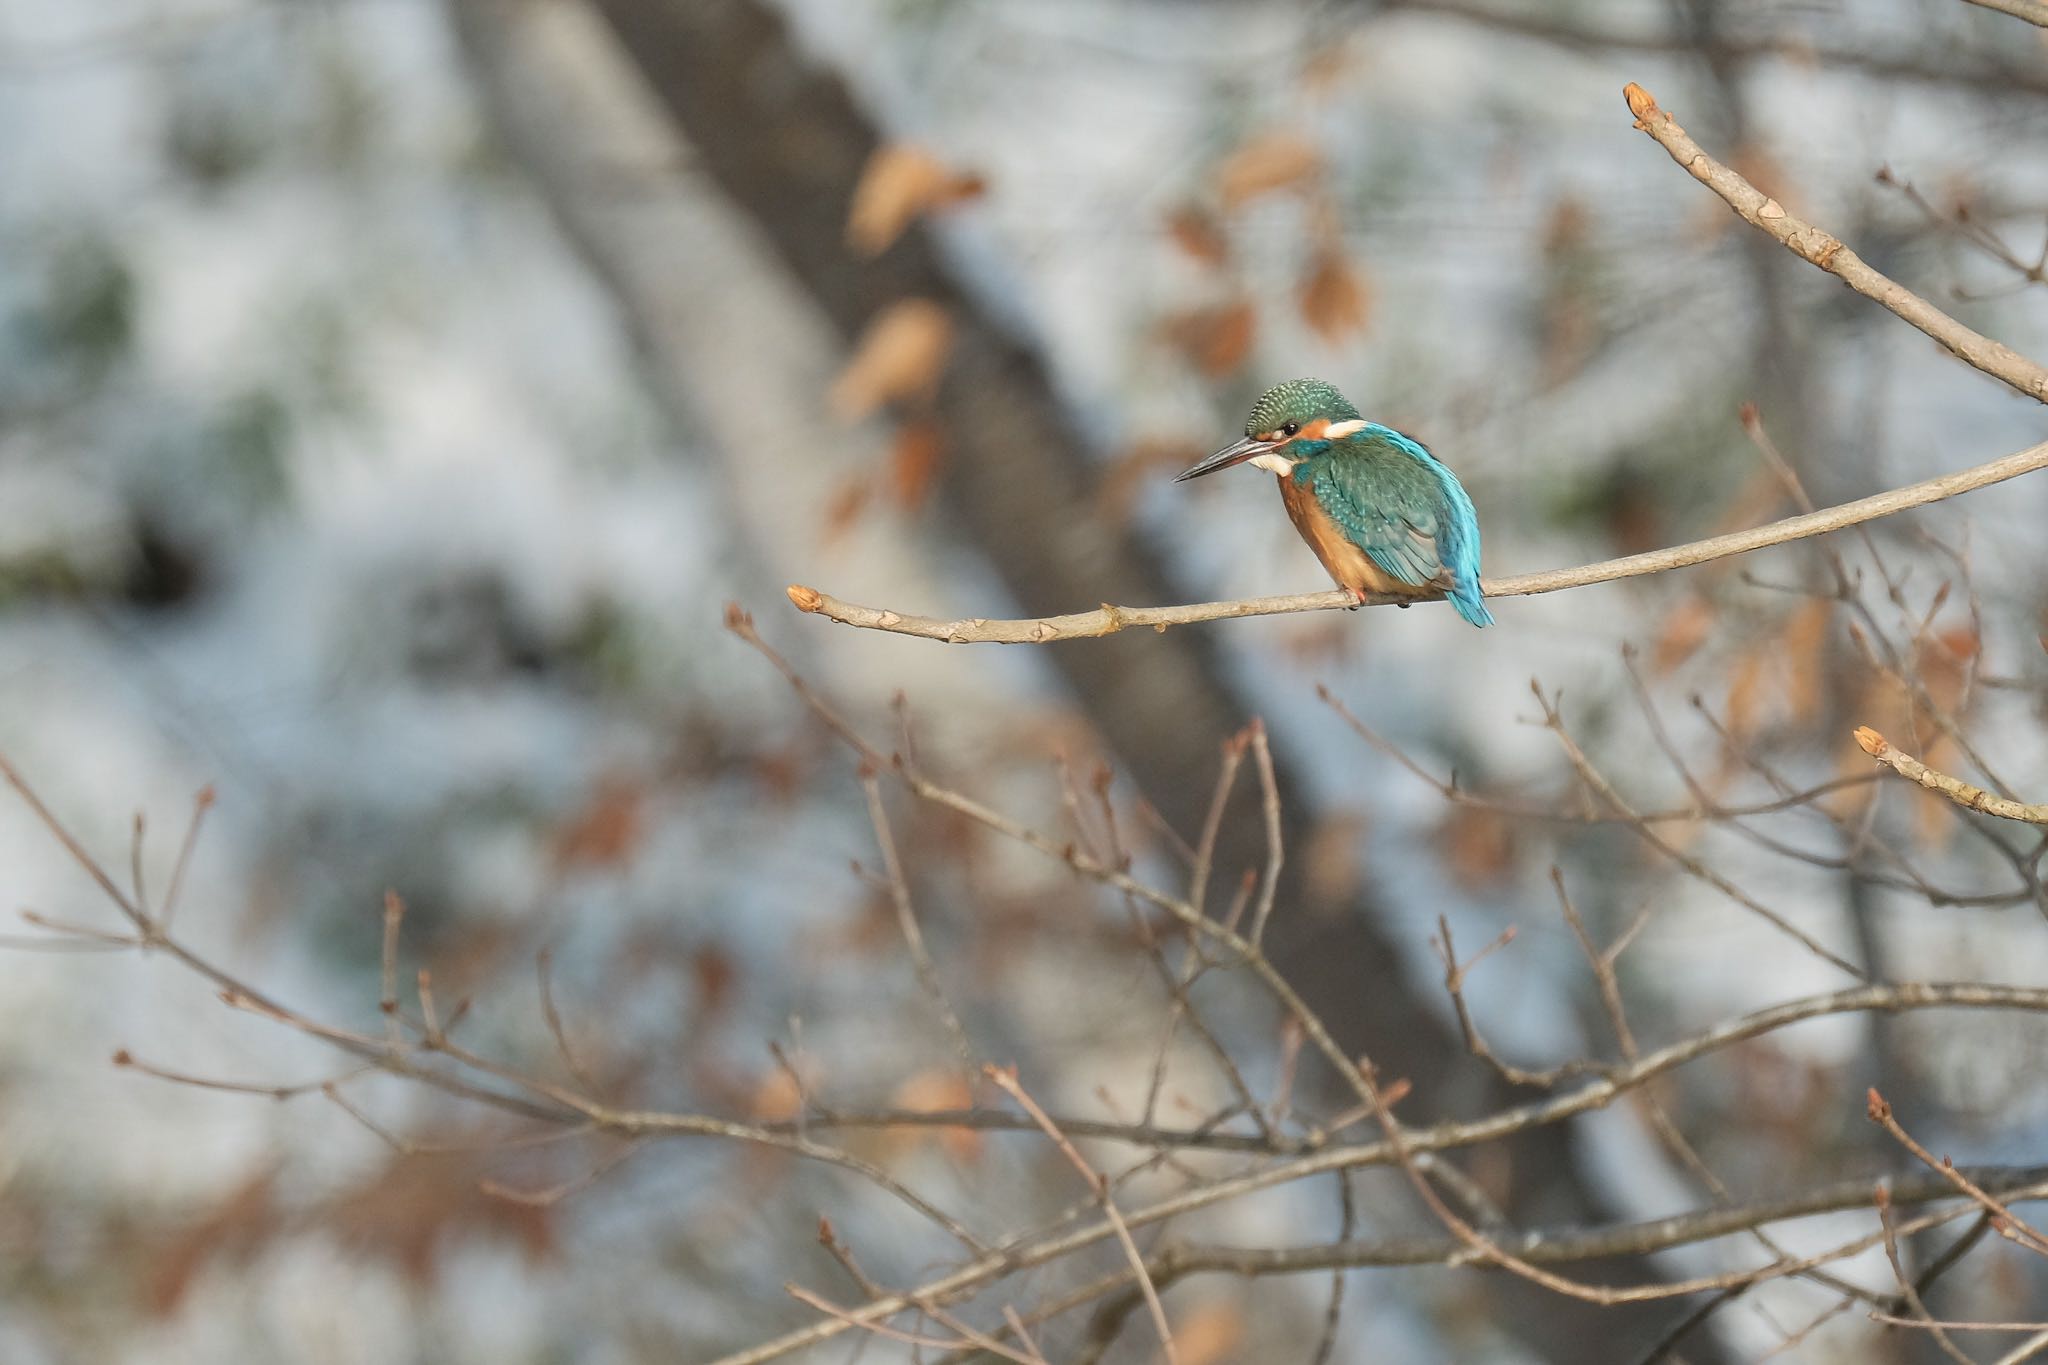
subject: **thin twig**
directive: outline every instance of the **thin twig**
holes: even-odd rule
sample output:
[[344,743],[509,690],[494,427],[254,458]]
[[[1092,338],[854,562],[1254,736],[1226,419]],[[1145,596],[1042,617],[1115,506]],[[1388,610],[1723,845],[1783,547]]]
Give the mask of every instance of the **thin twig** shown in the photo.
[[1926,1327],[1939,1350],[1958,1365],[1975,1365],[1974,1361],[1957,1347],[1928,1309],[1913,1282],[1905,1273],[1893,1220],[1888,1188],[1881,1182],[1875,1187],[1873,1200],[1883,1226],[1886,1255],[1903,1298],[1916,1315],[1912,1318],[1900,1319],[1876,1309],[1870,1314],[1874,1320]]
[[580,1062],[571,1046],[553,995],[551,967],[553,958],[553,948],[543,947],[535,955],[539,997],[544,1021],[555,1044],[557,1052],[569,1073],[586,1092],[596,1093],[599,1088]]
[[1978,812],[2025,823],[2048,826],[2048,804],[2029,804],[1998,796],[1931,767],[1891,745],[1882,734],[1869,727],[1860,727],[1853,733],[1857,744],[1870,756],[1899,775],[1943,796],[1958,805]]
[[1260,782],[1261,802],[1267,849],[1267,855],[1247,936],[1252,945],[1260,945],[1269,916],[1273,911],[1284,860],[1284,847],[1277,782],[1266,730],[1262,721],[1255,719],[1250,728],[1251,748]]
[[1937,1159],[1898,1123],[1891,1106],[1874,1087],[1867,1092],[1867,1110],[1869,1118],[1881,1126],[1897,1142],[1928,1167],[1944,1175],[1963,1193],[1970,1197],[1990,1216],[1993,1228],[2008,1239],[2040,1255],[2048,1255],[2048,1238],[2011,1212],[2009,1208],[1970,1180],[1948,1158]]
[[964,1025],[946,993],[913,908],[907,877],[897,850],[876,775],[872,769],[862,771],[860,779],[883,862],[891,901],[920,987],[931,1002],[949,1036],[963,1068],[971,1075],[977,1057]]
[[215,802],[215,788],[210,784],[201,788],[194,798],[192,812],[157,917],[159,931],[168,935],[178,906],[187,871],[193,855],[204,818]]
[[1146,1269],[1144,1257],[1137,1247],[1111,1193],[1106,1178],[1093,1167],[1021,1086],[1014,1069],[985,1065],[982,1074],[1012,1097],[1032,1118],[1091,1186],[1135,1274],[1161,1342],[1167,1365],[1177,1365],[1178,1355],[1170,1328],[1156,1290]]

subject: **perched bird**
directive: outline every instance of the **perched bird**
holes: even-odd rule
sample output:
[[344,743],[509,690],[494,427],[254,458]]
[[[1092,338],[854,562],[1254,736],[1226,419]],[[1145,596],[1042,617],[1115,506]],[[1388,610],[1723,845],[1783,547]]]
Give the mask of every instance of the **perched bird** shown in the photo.
[[1493,623],[1480,591],[1480,535],[1474,507],[1454,474],[1421,444],[1396,430],[1365,420],[1330,383],[1299,378],[1269,389],[1252,409],[1243,438],[1181,472],[1177,483],[1247,462],[1275,473],[1289,518],[1334,580],[1363,603],[1369,593],[1424,597],[1443,594],[1466,621],[1482,627]]

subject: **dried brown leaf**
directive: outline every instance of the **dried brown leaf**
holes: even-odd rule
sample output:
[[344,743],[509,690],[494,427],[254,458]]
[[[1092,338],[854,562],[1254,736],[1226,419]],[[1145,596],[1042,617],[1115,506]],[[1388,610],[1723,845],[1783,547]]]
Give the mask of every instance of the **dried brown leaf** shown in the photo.
[[[925,1113],[971,1109],[974,1105],[973,1089],[957,1069],[934,1067],[915,1072],[900,1084],[892,1096],[892,1106],[912,1112]],[[914,1143],[931,1140],[955,1160],[972,1163],[983,1151],[983,1134],[972,1128],[924,1129],[901,1129],[899,1135]]]
[[905,423],[897,433],[889,454],[889,483],[897,504],[906,512],[915,512],[922,507],[943,464],[945,445],[939,424],[935,420],[924,418]]
[[980,175],[955,171],[926,150],[903,142],[879,146],[863,169],[850,206],[846,235],[849,244],[864,255],[875,256],[887,249],[916,217],[983,195],[987,186]]
[[[341,1242],[388,1257],[416,1282],[430,1283],[443,1245],[455,1237],[516,1241],[532,1259],[545,1256],[553,1246],[553,1209],[493,1197],[479,1188],[482,1181],[507,1177],[508,1154],[477,1151],[397,1153],[356,1187],[338,1193],[318,1214]],[[485,1129],[440,1135],[450,1146],[508,1136]],[[518,1178],[546,1184],[545,1167]]]
[[1185,468],[1206,453],[1206,449],[1185,441],[1140,440],[1110,458],[1098,486],[1097,506],[1105,520],[1117,525],[1127,523],[1142,490],[1156,478],[1169,471]]
[[914,297],[893,303],[870,323],[855,346],[853,354],[833,385],[828,399],[833,412],[843,420],[858,420],[888,403],[929,397],[936,387],[952,342],[953,323],[945,308],[930,300]]
[[820,529],[820,540],[827,545],[840,541],[857,523],[869,504],[872,490],[870,481],[864,476],[854,475],[843,481],[826,505]]
[[1370,293],[1362,273],[1334,247],[1318,251],[1300,288],[1299,303],[1304,321],[1324,340],[1333,343],[1362,329],[1369,315]]
[[1340,41],[1318,45],[1305,62],[1295,84],[1299,89],[1312,95],[1342,94],[1355,66],[1350,46]]
[[[1970,664],[1978,655],[1979,641],[1973,629],[1966,625],[1934,634],[1922,642],[1917,652],[1918,671],[1932,701],[1944,711],[1952,714],[1961,704]],[[1931,716],[1927,721],[1930,729],[1934,728]]]
[[646,791],[637,780],[615,774],[601,776],[584,806],[556,831],[551,858],[557,870],[612,866],[629,860],[640,846],[645,833],[644,811]]
[[1667,615],[1652,652],[1652,671],[1659,675],[1669,674],[1691,657],[1710,636],[1718,618],[1716,607],[1702,595],[1693,594],[1680,601]]
[[1449,871],[1461,888],[1475,892],[1500,883],[1513,869],[1518,846],[1517,833],[1513,823],[1500,813],[1476,807],[1453,808],[1437,831],[1437,844]]
[[274,1201],[275,1172],[267,1170],[251,1176],[211,1210],[194,1220],[151,1253],[147,1297],[150,1310],[164,1316],[176,1311],[196,1276],[219,1256],[247,1260],[272,1238],[285,1230],[285,1217]]
[[803,1090],[788,1069],[778,1066],[762,1073],[746,1103],[749,1115],[759,1122],[778,1122],[792,1120],[802,1111],[804,1100]]
[[1828,631],[1833,605],[1831,600],[1817,598],[1804,603],[1790,615],[1780,633],[1782,657],[1786,670],[1786,698],[1791,715],[1797,720],[1812,721],[1818,718],[1825,701],[1828,666]]
[[1172,212],[1167,221],[1167,228],[1174,243],[1191,258],[1205,266],[1220,267],[1229,261],[1230,245],[1221,227],[1212,215],[1194,205],[1185,205]]
[[1245,1320],[1243,1310],[1235,1303],[1219,1299],[1209,1299],[1194,1306],[1174,1328],[1174,1338],[1179,1365],[1215,1365],[1234,1360],[1245,1333]]
[[1325,816],[1313,826],[1301,852],[1304,870],[1303,900],[1310,909],[1328,909],[1349,904],[1363,879],[1363,867],[1359,854],[1368,834],[1369,820],[1362,810],[1341,810]]
[[1256,329],[1256,312],[1250,300],[1240,300],[1212,307],[1194,309],[1170,316],[1162,326],[1162,336],[1204,374],[1213,378],[1231,374],[1241,367],[1249,353]]
[[1730,679],[1726,703],[1726,727],[1737,740],[1747,740],[1754,737],[1761,717],[1763,690],[1770,650],[1768,645],[1746,649],[1740,653],[1730,670]]
[[726,1013],[736,998],[740,970],[739,965],[732,955],[717,945],[705,944],[690,953],[689,966],[694,992],[692,1019],[692,1033],[703,1029]]
[[1307,184],[1321,172],[1321,156],[1313,145],[1298,135],[1281,132],[1265,134],[1241,144],[1219,165],[1215,173],[1216,189],[1225,210],[1234,210],[1254,197]]

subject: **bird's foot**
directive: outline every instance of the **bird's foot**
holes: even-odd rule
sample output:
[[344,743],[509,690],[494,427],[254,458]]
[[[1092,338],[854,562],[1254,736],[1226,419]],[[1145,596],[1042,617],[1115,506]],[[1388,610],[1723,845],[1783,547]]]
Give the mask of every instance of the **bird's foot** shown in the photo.
[[1347,586],[1345,590],[1351,595],[1354,600],[1352,605],[1345,609],[1355,611],[1367,603],[1368,595],[1364,589],[1357,587],[1351,587]]

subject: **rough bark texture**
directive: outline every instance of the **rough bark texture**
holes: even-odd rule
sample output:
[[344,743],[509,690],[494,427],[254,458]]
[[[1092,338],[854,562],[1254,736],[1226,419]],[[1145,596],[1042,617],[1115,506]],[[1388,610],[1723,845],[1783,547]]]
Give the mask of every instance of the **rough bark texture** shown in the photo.
[[[825,316],[851,341],[889,303],[916,296],[942,303],[956,320],[954,349],[936,402],[950,447],[942,488],[952,526],[990,560],[1025,613],[1051,613],[1098,601],[1176,601],[1154,556],[1098,513],[1094,471],[1043,367],[1029,348],[1001,330],[960,286],[926,234],[914,228],[876,260],[861,259],[844,244],[845,210],[879,134],[836,75],[807,61],[772,8],[752,0],[594,0],[713,179],[752,219]],[[1285,883],[1269,938],[1273,958],[1346,1046],[1369,1053],[1386,1074],[1414,1078],[1417,1093],[1403,1111],[1412,1119],[1507,1102],[1506,1090],[1466,1056],[1437,1008],[1424,1005],[1384,932],[1380,906],[1360,902],[1314,917]],[[1228,688],[1205,635],[1131,632],[1052,651],[1051,659],[1132,778],[1176,828],[1196,829],[1215,777],[1220,740],[1243,724],[1250,710]],[[1498,1322],[1553,1361],[1632,1361],[1684,1305],[1594,1310],[1498,1276]],[[1509,1146],[1508,1213],[1517,1221],[1594,1220],[1609,1210],[1578,1166],[1568,1132],[1546,1129]],[[1226,823],[1216,865],[1228,874],[1264,859],[1261,824],[1250,811]],[[1590,1280],[1638,1283],[1655,1272],[1636,1258],[1589,1267]],[[1299,832],[1311,823],[1304,801],[1282,786],[1286,827]],[[1718,1359],[1703,1333],[1685,1358]]]

